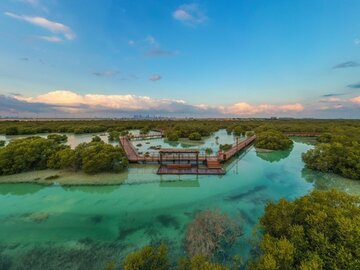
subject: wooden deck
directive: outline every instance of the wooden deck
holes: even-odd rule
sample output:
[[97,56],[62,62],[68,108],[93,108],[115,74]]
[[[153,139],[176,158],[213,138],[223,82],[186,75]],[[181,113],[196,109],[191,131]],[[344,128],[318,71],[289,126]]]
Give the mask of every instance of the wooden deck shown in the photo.
[[[231,149],[225,152],[219,152],[216,156],[200,155],[196,156],[192,155],[200,150],[196,149],[188,149],[180,150],[175,154],[176,150],[165,149],[161,150],[170,154],[160,157],[160,154],[147,155],[147,156],[139,154],[131,142],[132,137],[125,136],[120,138],[120,143],[130,163],[164,163],[165,165],[160,166],[157,172],[159,174],[179,174],[177,175],[185,174],[208,175],[219,175],[226,174],[221,165],[221,164],[227,161],[255,141],[256,137],[255,135],[233,145]],[[206,165],[206,167],[201,167],[191,166],[194,162]],[[165,166],[170,163],[181,165],[179,166]],[[183,166],[184,164],[188,164],[187,166]],[[170,153],[174,152],[174,154]]]
[[256,135],[254,135],[238,143],[233,145],[232,148],[225,152],[218,155],[218,160],[221,162],[225,162],[232,158],[234,156],[239,152],[254,142],[256,138]]
[[165,166],[160,166],[157,172],[157,174],[162,175],[167,174],[184,175],[188,174],[203,175],[224,175],[226,171],[221,168],[214,169],[208,168],[198,168],[194,167],[186,169],[177,169],[169,168],[168,166],[164,165]]

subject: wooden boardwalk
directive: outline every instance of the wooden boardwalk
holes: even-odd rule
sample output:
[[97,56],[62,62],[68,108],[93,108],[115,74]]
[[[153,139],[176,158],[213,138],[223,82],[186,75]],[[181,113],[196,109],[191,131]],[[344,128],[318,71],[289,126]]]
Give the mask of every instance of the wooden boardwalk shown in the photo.
[[254,135],[238,143],[233,145],[232,148],[225,152],[221,153],[218,154],[218,160],[221,162],[225,162],[232,158],[234,156],[239,152],[254,142],[256,138],[256,135]]
[[160,167],[156,173],[161,175],[164,174],[169,174],[184,175],[188,174],[203,175],[224,175],[225,173],[225,171],[221,168],[213,168],[215,169],[209,168],[198,168],[194,167],[186,169],[177,169],[169,168],[166,166],[160,166]]
[[[239,152],[255,141],[256,137],[255,135],[233,145],[231,149],[225,152],[219,152],[217,156],[199,155],[198,160],[203,163],[207,163],[208,160],[212,168],[218,164],[213,161],[221,162],[222,163],[227,161]],[[125,137],[120,137],[120,143],[125,152],[129,162],[136,163],[160,163],[160,155],[156,154],[147,156],[138,154],[138,152],[130,141],[131,137],[123,136]],[[195,162],[196,158],[192,155],[181,155],[180,157],[177,155],[163,157],[163,162]]]

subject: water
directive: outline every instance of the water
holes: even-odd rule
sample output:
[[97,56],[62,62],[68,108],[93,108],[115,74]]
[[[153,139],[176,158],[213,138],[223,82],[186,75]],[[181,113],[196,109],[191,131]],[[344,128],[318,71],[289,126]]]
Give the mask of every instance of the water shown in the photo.
[[[187,225],[199,211],[207,209],[219,209],[240,222],[243,227],[244,234],[228,253],[232,255],[239,254],[245,258],[249,255],[251,232],[263,213],[265,204],[269,201],[276,201],[282,197],[291,200],[310,192],[314,188],[325,190],[333,187],[352,193],[360,194],[360,183],[332,175],[313,172],[305,169],[300,155],[312,147],[311,143],[296,139],[293,148],[289,151],[283,151],[268,153],[257,153],[252,146],[227,165],[227,174],[223,176],[159,176],[155,174],[157,166],[132,165],[126,173],[118,176],[124,178],[123,185],[62,187],[58,185],[44,186],[29,184],[0,184],[0,253],[0,269],[103,269],[108,262],[119,263],[126,254],[145,245],[164,241],[170,246],[170,256],[175,257],[184,255],[183,240]],[[213,136],[203,143],[216,148]],[[222,137],[219,141],[230,141],[234,138]]]
[[[108,139],[108,134],[106,133],[100,133],[82,134],[64,133],[60,133],[67,135],[68,139],[67,143],[66,144],[70,146],[72,148],[74,148],[81,143],[87,142],[85,143],[87,143],[91,141],[94,136],[99,136],[105,143],[109,143],[114,145],[118,145],[118,142],[110,142]],[[39,133],[41,134],[27,135],[0,135],[0,140],[4,140],[6,145],[12,140],[29,137],[32,136],[39,136],[45,138],[50,134],[57,134],[55,133]]]

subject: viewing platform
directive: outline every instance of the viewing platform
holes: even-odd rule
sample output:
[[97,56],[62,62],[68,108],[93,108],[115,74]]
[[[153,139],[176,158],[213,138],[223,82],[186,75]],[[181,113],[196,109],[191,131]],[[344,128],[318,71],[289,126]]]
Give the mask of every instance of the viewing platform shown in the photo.
[[[200,154],[199,149],[188,149],[166,148],[160,149],[158,153],[145,155],[143,154],[139,154],[134,146],[130,141],[141,137],[144,138],[158,138],[160,134],[153,135],[151,134],[146,134],[149,136],[143,135],[135,136],[123,136],[119,138],[120,143],[130,163],[159,163],[160,166],[157,172],[159,174],[182,174],[215,175],[223,175],[225,172],[221,164],[226,162],[255,141],[256,136],[254,135],[232,145],[230,149],[224,152],[220,151],[215,155],[208,155]],[[161,132],[161,137],[164,135]]]

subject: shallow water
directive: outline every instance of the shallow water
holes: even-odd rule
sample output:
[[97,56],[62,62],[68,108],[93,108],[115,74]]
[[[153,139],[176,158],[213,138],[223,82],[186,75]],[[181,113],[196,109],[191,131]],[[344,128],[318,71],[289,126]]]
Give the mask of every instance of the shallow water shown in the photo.
[[[74,148],[81,143],[87,142],[85,143],[87,143],[91,141],[94,136],[99,136],[105,143],[109,143],[115,145],[119,144],[116,142],[110,142],[108,139],[108,134],[106,133],[98,133],[82,134],[64,133],[60,133],[67,135],[68,139],[67,143],[65,143],[73,148]],[[55,134],[53,133],[39,133],[41,134],[27,135],[0,135],[0,140],[4,140],[6,145],[12,140],[29,137],[32,136],[39,136],[45,138],[50,134]]]
[[[150,147],[159,146],[162,148],[195,148],[200,150],[200,154],[205,154],[205,149],[209,148],[213,150],[213,155],[215,155],[219,149],[220,144],[232,144],[236,143],[237,137],[232,134],[228,134],[225,130],[220,130],[207,137],[203,137],[201,141],[193,141],[186,139],[181,139],[176,142],[169,141],[165,139],[161,139],[141,140],[132,141],[133,145],[137,148],[139,152],[144,153],[148,152],[150,155],[158,152],[158,150],[153,149]],[[244,138],[239,138],[240,140]]]
[[[122,185],[110,186],[96,186],[62,187],[57,185],[48,187],[31,184],[0,184],[0,252],[3,251],[0,263],[3,262],[3,269],[103,269],[108,262],[113,261],[118,264],[127,253],[150,243],[167,242],[172,256],[185,255],[182,244],[187,225],[199,211],[207,209],[219,209],[242,223],[244,234],[228,254],[240,254],[245,258],[249,255],[251,232],[258,219],[262,215],[267,201],[276,201],[283,197],[291,200],[307,193],[315,188],[325,190],[333,187],[352,193],[360,194],[360,186],[358,182],[328,174],[316,173],[305,169],[300,155],[313,146],[302,140],[295,140],[294,147],[289,151],[277,151],[270,153],[257,153],[252,146],[230,162],[227,167],[227,174],[223,176],[159,176],[155,174],[157,166],[153,165],[148,166],[140,165],[131,166],[126,174],[120,175],[126,179]],[[210,137],[208,142],[210,146],[214,138]]]

